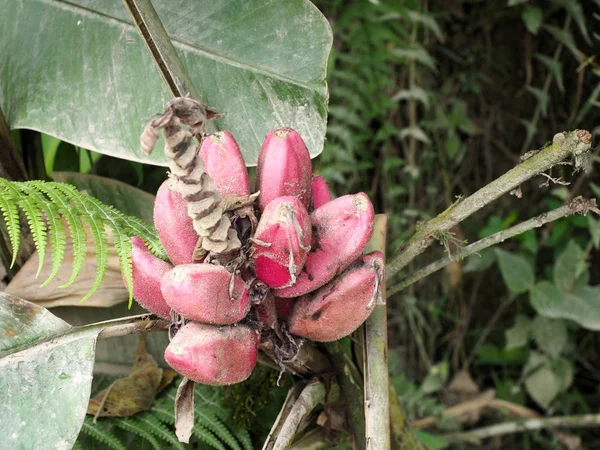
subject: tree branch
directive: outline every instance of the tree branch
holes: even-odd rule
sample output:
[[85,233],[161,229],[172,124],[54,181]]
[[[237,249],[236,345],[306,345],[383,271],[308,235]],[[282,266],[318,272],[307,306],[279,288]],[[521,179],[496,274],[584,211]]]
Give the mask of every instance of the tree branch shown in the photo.
[[386,270],[388,278],[392,277],[405,267],[431,244],[440,233],[447,232],[454,226],[489,204],[504,194],[516,188],[526,181],[560,163],[567,159],[574,159],[576,168],[580,164],[582,156],[590,151],[591,143],[591,134],[585,130],[576,130],[556,134],[551,145],[544,147],[515,167],[489,184],[483,187],[470,196],[457,202],[440,214],[419,227],[416,232],[400,251],[393,261],[387,265]]
[[589,414],[587,415],[541,418],[530,419],[525,421],[518,421],[503,423],[466,432],[453,433],[441,436],[443,439],[455,442],[465,442],[478,443],[480,440],[497,436],[527,431],[531,431],[558,427],[577,428],[600,427],[600,414]]
[[510,238],[532,229],[540,227],[548,223],[576,213],[585,214],[590,211],[600,214],[600,210],[597,208],[595,199],[586,199],[582,197],[577,197],[565,205],[547,213],[544,213],[510,228],[496,233],[460,249],[458,254],[444,257],[420,269],[410,276],[406,278],[399,283],[388,289],[387,298],[418,281],[447,266],[454,261],[461,260],[471,255]]

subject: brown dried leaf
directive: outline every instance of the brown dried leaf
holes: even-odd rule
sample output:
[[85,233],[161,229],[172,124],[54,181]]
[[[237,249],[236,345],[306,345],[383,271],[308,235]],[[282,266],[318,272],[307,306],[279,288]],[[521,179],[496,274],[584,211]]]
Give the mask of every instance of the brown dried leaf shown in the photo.
[[188,443],[191,436],[194,423],[194,382],[184,377],[178,389],[175,400],[175,422],[176,434],[180,442]]
[[128,300],[128,293],[123,281],[118,256],[113,244],[110,228],[106,229],[109,244],[108,265],[104,278],[99,288],[89,299],[82,303],[79,301],[85,296],[92,286],[96,275],[96,254],[92,240],[88,232],[88,226],[85,225],[87,236],[87,252],[82,269],[73,284],[64,288],[59,288],[71,278],[73,255],[73,248],[71,239],[67,239],[64,260],[57,275],[47,286],[39,287],[50,275],[52,268],[51,257],[47,256],[39,276],[36,280],[38,257],[37,251],[27,261],[8,285],[6,292],[16,296],[41,305],[46,308],[61,306],[100,307],[110,307]]
[[108,388],[100,392],[89,402],[87,414],[97,417],[127,417],[141,411],[146,411],[151,407],[163,377],[163,370],[157,364],[151,355],[147,353],[144,339],[141,336],[134,364],[128,377],[118,379]]

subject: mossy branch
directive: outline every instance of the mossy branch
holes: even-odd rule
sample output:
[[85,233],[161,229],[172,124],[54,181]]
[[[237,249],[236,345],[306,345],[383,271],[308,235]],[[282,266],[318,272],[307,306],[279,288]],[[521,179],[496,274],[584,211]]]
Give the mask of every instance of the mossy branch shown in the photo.
[[418,270],[411,275],[389,289],[387,295],[389,297],[401,291],[407,287],[456,261],[481,251],[505,240],[564,217],[576,214],[585,214],[590,211],[600,214],[600,210],[598,210],[595,199],[586,199],[582,197],[577,197],[565,205],[549,212],[537,216],[505,230],[498,232],[471,244],[463,248],[455,255],[444,257]]
[[416,232],[387,266],[386,271],[388,279],[395,275],[408,265],[411,261],[429,247],[435,239],[435,235],[441,232],[446,232],[459,223],[505,194],[516,188],[526,181],[567,160],[571,160],[576,169],[581,167],[590,151],[591,143],[591,134],[585,130],[577,130],[568,132],[558,133],[554,138],[552,144],[524,155],[523,162],[470,196],[455,203],[440,214],[419,227]]

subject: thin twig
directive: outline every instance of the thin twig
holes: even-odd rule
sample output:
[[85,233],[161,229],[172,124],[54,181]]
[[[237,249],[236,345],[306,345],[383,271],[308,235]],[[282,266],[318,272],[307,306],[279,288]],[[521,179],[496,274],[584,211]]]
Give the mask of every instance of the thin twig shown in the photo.
[[398,292],[418,281],[458,260],[479,252],[489,247],[529,230],[543,226],[545,224],[576,213],[583,214],[592,211],[598,214],[600,212],[597,208],[595,199],[586,199],[581,197],[577,197],[565,205],[549,212],[540,215],[507,229],[489,236],[465,247],[457,254],[442,258],[420,269],[397,284],[389,288],[387,294],[388,298]]
[[312,381],[303,389],[298,398],[294,403],[290,411],[280,429],[272,450],[285,450],[290,446],[295,436],[301,422],[316,406],[324,400],[326,390],[324,384],[319,381]]
[[419,227],[417,231],[401,250],[391,263],[387,265],[386,270],[388,278],[392,277],[404,268],[417,256],[433,243],[435,236],[448,231],[454,226],[497,199],[504,194],[509,192],[528,180],[567,159],[580,157],[589,151],[591,146],[591,134],[584,130],[576,130],[571,132],[560,133],[555,136],[552,144],[542,149],[506,173],[468,197],[452,205],[448,209]]
[[600,414],[588,414],[586,415],[570,416],[543,418],[537,418],[521,421],[508,422],[481,428],[466,432],[452,433],[441,436],[444,440],[456,442],[465,442],[478,443],[480,440],[502,435],[560,427],[571,428],[579,428],[600,427]]

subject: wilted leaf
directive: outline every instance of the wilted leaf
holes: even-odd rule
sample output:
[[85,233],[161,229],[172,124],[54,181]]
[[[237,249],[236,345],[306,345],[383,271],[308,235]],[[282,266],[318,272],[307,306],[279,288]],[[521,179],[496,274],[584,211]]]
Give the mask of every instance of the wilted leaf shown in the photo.
[[9,449],[67,449],[73,446],[82,425],[91,388],[95,340],[101,328],[76,330],[43,308],[5,293],[0,293],[0,402],[2,406],[0,414],[0,434],[3,440],[0,447]]
[[531,320],[525,316],[521,315],[518,315],[513,326],[505,331],[506,344],[505,349],[508,350],[515,348],[523,347],[527,345],[529,338],[531,330]]
[[176,434],[180,442],[189,443],[189,439],[191,436],[194,423],[194,399],[195,383],[184,376],[181,382],[176,393],[175,404],[175,422]]
[[519,255],[513,254],[500,249],[496,249],[500,270],[504,281],[509,290],[514,293],[517,294],[523,293],[532,288],[535,282],[535,278],[532,266],[526,259]]
[[600,328],[600,289],[597,287],[586,286],[577,288],[571,293],[562,293],[554,284],[547,282],[541,282],[535,286],[530,295],[531,304],[538,313],[546,317],[556,319],[560,318],[573,320],[585,328],[598,331]]
[[135,360],[131,372],[128,377],[117,379],[110,387],[99,392],[94,398],[90,399],[87,414],[97,417],[127,417],[141,411],[146,411],[151,407],[161,382],[162,370],[151,355],[147,353],[144,338],[140,337]]
[[586,270],[585,258],[586,256],[582,249],[571,239],[565,249],[556,260],[553,271],[554,282],[559,289],[566,292],[573,290],[575,280]]
[[[122,158],[167,165],[163,151],[156,151],[149,157],[139,151],[139,137],[145,123],[172,98],[135,27],[123,2],[99,0],[29,0],[3,2],[0,17],[1,67],[6,69],[0,81],[0,108],[5,112],[10,128],[32,128],[79,146]],[[229,129],[238,141],[248,164],[255,164],[262,141],[269,130],[281,126],[291,126],[300,133],[313,157],[321,153],[326,127],[327,89],[325,83],[327,59],[332,44],[332,32],[326,19],[310,2],[303,0],[208,0],[199,2],[184,0],[153,0],[153,4],[204,103],[226,114],[215,122],[217,129]]]
[[568,332],[566,324],[564,320],[551,319],[538,315],[534,320],[531,328],[533,337],[539,348],[554,359],[558,358],[565,348],[568,342]]

